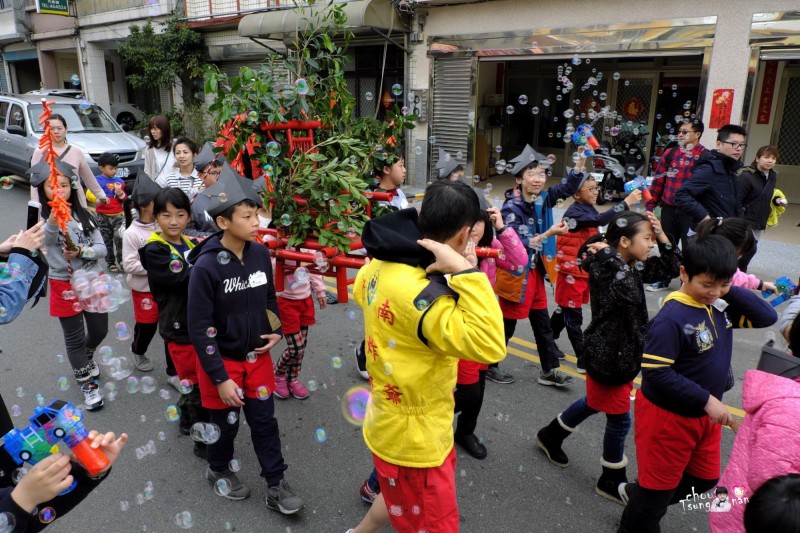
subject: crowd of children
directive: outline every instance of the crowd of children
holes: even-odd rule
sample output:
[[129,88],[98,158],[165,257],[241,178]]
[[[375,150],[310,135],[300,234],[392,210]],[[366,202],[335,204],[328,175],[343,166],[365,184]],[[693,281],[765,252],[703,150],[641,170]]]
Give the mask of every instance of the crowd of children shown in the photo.
[[[528,145],[513,162],[518,185],[507,193],[502,209],[491,208],[462,180],[464,167],[440,150],[436,181],[428,185],[420,211],[410,208],[400,188],[406,175],[403,157],[394,152],[375,164],[376,190],[394,195],[365,227],[361,241],[372,260],[357,273],[353,299],[364,311],[364,340],[356,351],[359,372],[371,381],[372,397],[363,428],[364,441],[373,455],[374,471],[360,493],[373,506],[354,532],[377,531],[390,522],[397,531],[459,531],[454,443],[479,460],[489,452],[475,433],[489,375],[506,384],[514,379],[498,367],[520,319],[529,319],[542,367],[536,381],[544,386],[568,387],[575,379],[558,368],[564,355],[554,342],[565,329],[577,359],[577,373],[586,374],[586,393],[536,434],[535,441],[553,465],[568,467],[563,441],[589,416],[603,411],[606,423],[597,493],[625,506],[619,531],[657,531],[665,511],[689,491],[713,490],[719,479],[721,427],[737,425],[721,398],[732,386],[732,328],[769,326],[778,319],[774,309],[751,289],[776,291],[775,285],[738,271],[737,260],[750,252],[754,238],[745,219],[707,219],[681,250],[653,214],[630,211],[643,199],[638,189],[603,214],[595,209],[599,189],[580,158],[562,182],[547,188],[548,160]],[[240,176],[206,144],[201,151],[189,138],[170,139],[169,124],[153,119],[146,161],[156,175],[140,174],[129,192],[115,175],[117,161],[109,153],[100,157],[96,219],[79,201],[73,202],[66,234],[59,228],[45,202],[43,245],[49,260],[50,313],[60,319],[69,360],[89,411],[103,407],[95,350],[108,332],[108,314],[76,300],[72,276],[78,270],[103,275],[99,259],[105,256],[109,272],[126,272],[136,321],[131,348],[136,369],[148,373],[155,367],[146,353],[157,330],[164,341],[168,382],[181,392],[179,431],[188,435],[195,423],[209,423],[219,428],[218,438],[194,443],[194,453],[208,462],[205,477],[219,496],[238,501],[252,494],[231,466],[241,408],[249,424],[252,442],[266,485],[266,507],[290,515],[303,509],[305,501],[289,486],[273,398],[307,398],[311,392],[298,380],[315,311],[314,299],[323,310],[327,303],[323,281],[301,267],[286,276],[283,292],[276,293],[270,251],[257,243],[258,230],[271,222],[257,184]],[[31,183],[41,199],[81,194],[76,169],[58,157],[59,190],[50,189],[50,167],[42,161],[31,170]],[[735,465],[771,494],[794,490],[796,480],[767,481],[787,470],[752,471],[763,449],[751,450],[737,438]],[[658,314],[649,322],[643,285],[680,276],[682,287],[666,297]],[[643,383],[634,403],[638,481],[628,483],[625,439],[630,429],[633,380],[641,371]],[[748,374],[745,390],[757,396],[770,379]],[[109,436],[95,438],[98,445],[117,453],[124,443]],[[556,224],[552,208],[571,196],[575,201]],[[547,281],[555,282],[555,312],[548,313]],[[749,413],[757,413],[766,399],[744,401]],[[286,350],[273,361],[269,351],[285,338]],[[582,306],[590,303],[592,320],[584,332]],[[754,520],[740,510],[723,520]],[[793,388],[782,395],[783,401],[800,396]],[[483,249],[500,250],[494,257],[484,257]],[[793,322],[784,329],[788,340]]]

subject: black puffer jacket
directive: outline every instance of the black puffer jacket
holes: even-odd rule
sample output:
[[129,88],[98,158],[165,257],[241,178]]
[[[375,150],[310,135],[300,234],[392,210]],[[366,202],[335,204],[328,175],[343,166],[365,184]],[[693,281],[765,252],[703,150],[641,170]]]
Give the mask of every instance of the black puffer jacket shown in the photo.
[[770,214],[772,198],[776,187],[777,175],[773,168],[766,175],[754,165],[749,167],[744,167],[739,172],[740,201],[743,211],[743,217],[749,221],[755,230],[765,230],[767,220]]
[[631,381],[640,371],[649,318],[643,284],[673,278],[679,274],[680,257],[674,245],[659,245],[660,257],[649,257],[640,270],[625,263],[613,247],[609,246],[594,255],[590,255],[583,263],[582,268],[588,270],[592,319],[584,334],[585,344],[585,361],[587,372],[595,381],[608,385],[620,385]]
[[700,156],[694,167],[690,177],[675,194],[675,201],[680,211],[689,215],[695,225],[703,220],[706,216],[727,218],[741,215],[739,184],[737,173],[742,164],[738,161],[715,150],[705,150]]

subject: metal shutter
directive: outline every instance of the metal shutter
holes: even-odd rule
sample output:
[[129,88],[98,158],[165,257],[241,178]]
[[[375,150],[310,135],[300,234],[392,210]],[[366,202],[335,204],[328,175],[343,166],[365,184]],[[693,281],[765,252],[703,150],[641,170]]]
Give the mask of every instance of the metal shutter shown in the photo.
[[0,65],[0,92],[11,92],[9,89],[7,76],[6,75],[7,72],[6,67],[6,63],[3,61]]
[[429,145],[431,152],[429,169],[431,180],[435,177],[434,168],[438,159],[438,149],[442,148],[455,159],[459,151],[464,155],[460,161],[465,164],[465,174],[470,177],[472,173],[475,109],[475,96],[477,60],[472,58],[438,59],[434,59],[433,91],[433,114],[428,136],[435,137],[435,143]]

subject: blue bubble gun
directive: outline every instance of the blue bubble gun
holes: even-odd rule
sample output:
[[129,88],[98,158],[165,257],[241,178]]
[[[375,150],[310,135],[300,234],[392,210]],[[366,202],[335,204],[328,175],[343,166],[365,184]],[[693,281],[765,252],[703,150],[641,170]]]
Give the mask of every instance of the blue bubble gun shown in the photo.
[[[775,284],[778,291],[776,297],[769,301],[773,307],[777,307],[786,301],[790,299],[797,289],[797,285],[792,282],[787,276],[782,276],[776,280]],[[762,291],[762,295],[764,298],[768,298],[773,294],[769,291]]]
[[587,145],[592,149],[584,152],[584,156],[594,155],[594,151],[600,147],[600,144],[594,135],[592,128],[587,124],[583,124],[578,127],[571,137],[573,142],[578,148]]
[[624,184],[624,189],[627,195],[638,189],[642,191],[645,201],[650,201],[652,197],[647,187],[647,183],[645,178],[641,176],[636,176],[635,178],[629,181]]

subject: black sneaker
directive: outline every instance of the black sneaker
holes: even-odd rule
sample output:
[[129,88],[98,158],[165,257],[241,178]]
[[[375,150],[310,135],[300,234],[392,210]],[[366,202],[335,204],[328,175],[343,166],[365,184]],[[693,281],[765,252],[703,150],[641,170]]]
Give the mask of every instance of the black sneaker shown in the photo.
[[486,378],[496,383],[503,384],[510,384],[516,380],[513,376],[497,367],[490,367],[487,372]]
[[358,372],[361,377],[365,380],[369,380],[369,375],[366,368],[366,355],[364,349],[365,344],[363,340],[359,345],[354,348],[354,352],[356,360]]
[[266,502],[267,508],[278,511],[286,515],[293,514],[301,510],[304,506],[303,500],[293,492],[286,480],[281,480],[278,486],[268,487]]
[[206,452],[207,454],[207,445],[202,442],[196,442],[195,440],[193,451],[194,455],[202,459],[207,460]]
[[554,349],[554,351],[556,355],[559,360],[564,360],[566,356],[564,352],[556,345],[558,344],[553,343]]
[[214,489],[215,494],[231,500],[244,500],[250,496],[250,490],[246,485],[241,482],[236,474],[228,469],[221,472],[214,472],[209,465],[206,471],[206,478]]
[[538,383],[547,386],[551,386],[562,387],[571,384],[574,380],[574,378],[558,370],[554,369],[549,372],[540,372],[538,379]]

